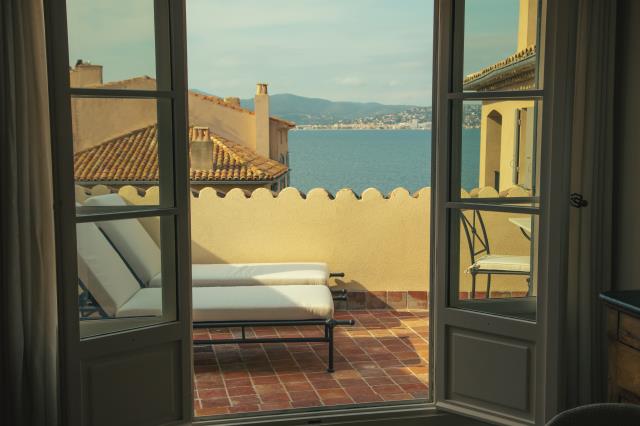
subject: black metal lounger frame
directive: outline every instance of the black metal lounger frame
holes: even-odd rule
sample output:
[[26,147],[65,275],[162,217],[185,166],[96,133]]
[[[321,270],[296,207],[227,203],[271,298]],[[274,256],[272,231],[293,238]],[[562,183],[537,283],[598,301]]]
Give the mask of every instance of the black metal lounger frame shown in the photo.
[[[241,327],[241,337],[228,339],[194,339],[192,344],[199,345],[233,344],[252,343],[303,343],[324,342],[328,343],[328,363],[327,372],[334,373],[334,327],[341,325],[355,325],[355,320],[337,320],[333,318],[329,319],[305,320],[282,320],[260,321],[217,321],[193,322],[193,329],[212,328],[222,328]],[[309,326],[312,325],[320,325],[324,326],[324,336],[310,337],[294,337],[274,338],[246,337],[246,327],[304,326]]]
[[[317,342],[328,343],[328,363],[327,372],[334,373],[334,327],[341,325],[355,325],[355,320],[337,320],[333,318],[329,319],[301,320],[242,321],[216,321],[194,322],[193,329],[214,328],[228,328],[237,327],[241,328],[241,338],[223,339],[194,339],[192,344],[197,345],[241,344],[246,343],[312,343]],[[319,325],[324,326],[324,336],[308,337],[272,338],[246,337],[246,327],[302,326],[310,326]],[[79,306],[82,320],[89,320],[91,315],[96,313],[103,318],[108,316],[79,279],[79,284],[82,290],[79,296]],[[347,300],[347,289],[332,290],[332,299],[337,300]]]

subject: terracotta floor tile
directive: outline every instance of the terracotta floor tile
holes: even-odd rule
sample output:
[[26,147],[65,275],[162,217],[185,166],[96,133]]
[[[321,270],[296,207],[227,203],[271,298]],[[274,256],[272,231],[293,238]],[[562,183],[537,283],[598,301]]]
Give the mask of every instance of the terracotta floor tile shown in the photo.
[[[209,416],[266,411],[279,411],[295,408],[327,407],[352,404],[366,404],[387,401],[425,399],[428,395],[428,311],[362,310],[354,311],[337,311],[335,317],[341,319],[357,319],[356,327],[339,327],[334,330],[335,344],[334,363],[335,373],[326,373],[327,343],[277,343],[236,345],[207,345],[194,348],[194,408],[196,416]],[[314,336],[323,334],[323,328],[318,326],[282,328],[264,327],[246,329],[247,336],[273,337]],[[200,338],[227,338],[240,335],[240,330],[210,329],[194,332]]]
[[223,407],[229,407],[230,405],[230,401],[229,399],[225,397],[226,398],[214,398],[203,400],[201,402],[202,408]]
[[232,413],[240,413],[255,412],[260,411],[260,406],[257,404],[253,405],[249,404],[245,404],[243,405],[237,405],[230,407],[229,408],[229,412]]
[[342,405],[353,404],[354,402],[349,396],[342,398],[333,398],[322,400],[323,405],[328,407]]
[[365,378],[366,383],[370,386],[383,385],[389,385],[394,384],[394,380],[385,375],[384,377],[373,377]]
[[283,385],[277,384],[268,384],[266,385],[255,385],[254,388],[257,394],[262,394],[283,393],[287,393]]
[[306,382],[284,382],[284,386],[289,393],[291,394],[295,392],[307,391],[311,391],[314,389],[310,383]]
[[321,399],[325,400],[330,399],[334,399],[347,398],[348,396],[344,390],[340,388],[329,388],[327,389],[317,389],[316,391]]
[[317,401],[319,398],[318,394],[315,391],[311,390],[307,390],[309,391],[304,391],[290,392],[289,394],[291,398],[289,398],[293,401],[310,401],[312,400]]
[[256,392],[253,386],[242,386],[238,387],[228,387],[227,389],[229,397],[230,396],[239,396],[252,395],[256,393]]
[[202,417],[218,415],[227,414],[230,412],[228,407],[209,407],[205,408],[199,408],[195,410],[195,415],[198,417]]
[[289,395],[285,392],[282,393],[271,393],[259,394],[259,398],[263,403],[291,401]]
[[340,388],[339,384],[336,380],[330,379],[327,379],[323,380],[315,380],[311,381],[311,383],[315,389],[323,389]]
[[278,376],[280,380],[284,383],[303,382],[307,382],[307,377],[304,373],[300,372],[301,373],[292,373],[286,374],[288,373],[279,374]]
[[247,378],[243,378],[239,379],[233,379],[225,380],[224,382],[226,386],[226,387],[231,388],[248,386],[252,386],[252,384],[251,379]]
[[294,408],[303,408],[318,407],[323,405],[321,401],[318,399],[314,399],[316,400],[293,400],[290,405]]
[[364,379],[360,378],[349,378],[345,379],[338,379],[340,386],[346,389],[355,388],[364,386],[368,387],[369,385]]
[[259,409],[259,411],[273,411],[284,410],[292,408],[291,403],[287,402],[272,402],[268,403],[260,404]]
[[401,393],[399,394],[387,394],[379,395],[386,401],[394,401],[409,400],[413,399],[412,395],[407,393]]
[[366,403],[379,402],[383,401],[382,397],[381,397],[377,394],[373,392],[371,393],[362,393],[354,395],[350,394],[355,403]]
[[393,384],[389,385],[377,385],[372,387],[375,392],[382,395],[386,394],[403,393],[405,393],[404,392],[400,386]]
[[251,381],[252,381],[254,385],[275,384],[281,383],[278,377],[272,373],[269,375],[254,377],[252,375]]
[[232,396],[229,398],[232,406],[245,405],[258,405],[260,402],[260,398],[256,395],[244,395],[242,396]]
[[227,392],[225,388],[216,388],[214,389],[206,389],[198,390],[198,394],[199,398],[204,400],[222,398],[226,398],[227,396]]

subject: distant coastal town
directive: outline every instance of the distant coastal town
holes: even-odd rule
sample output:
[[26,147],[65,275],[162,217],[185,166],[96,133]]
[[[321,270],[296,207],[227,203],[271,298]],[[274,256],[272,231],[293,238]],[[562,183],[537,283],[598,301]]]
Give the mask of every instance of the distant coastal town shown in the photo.
[[[329,123],[312,123],[298,124],[296,128],[291,130],[431,130],[432,126],[431,113],[431,108],[423,107],[415,107],[404,111],[363,117],[351,120],[339,120]],[[463,121],[463,128],[469,129],[474,128],[479,128],[481,120],[480,105],[465,105]]]

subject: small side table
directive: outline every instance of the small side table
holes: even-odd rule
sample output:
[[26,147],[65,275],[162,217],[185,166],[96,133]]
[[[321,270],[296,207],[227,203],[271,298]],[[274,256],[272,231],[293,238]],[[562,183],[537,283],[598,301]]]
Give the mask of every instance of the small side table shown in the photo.
[[611,291],[600,294],[600,298],[608,307],[607,317],[608,351],[608,401],[613,402],[622,402],[640,404],[640,290],[636,291]]

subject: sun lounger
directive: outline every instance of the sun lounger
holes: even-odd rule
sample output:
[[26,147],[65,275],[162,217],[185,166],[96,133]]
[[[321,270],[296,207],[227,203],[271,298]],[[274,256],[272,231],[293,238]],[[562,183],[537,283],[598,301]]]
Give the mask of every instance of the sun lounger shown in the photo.
[[[334,308],[332,296],[327,286],[319,285],[294,285],[196,287],[192,289],[193,323],[194,328],[224,327],[242,327],[242,338],[232,339],[195,340],[194,345],[238,343],[305,342],[327,342],[329,346],[328,371],[333,372],[333,328],[338,325],[352,325],[354,321],[333,319]],[[162,312],[162,288],[142,288],[119,254],[94,223],[77,224],[78,260],[78,273],[80,284],[91,296],[102,318],[122,318],[160,316]],[[246,338],[245,326],[297,326],[301,325],[324,325],[324,335],[316,337],[282,338]]]
[[[329,278],[345,275],[341,273],[329,273],[327,263],[315,262],[291,262],[287,263],[253,263],[231,264],[192,264],[192,287],[267,285],[328,285]],[[137,219],[125,219],[123,220],[98,222],[97,225],[125,261],[127,265],[143,287],[161,287],[160,249]],[[126,202],[116,193],[91,197],[85,201],[86,206],[127,206]],[[346,290],[333,291],[334,299],[346,299]]]

